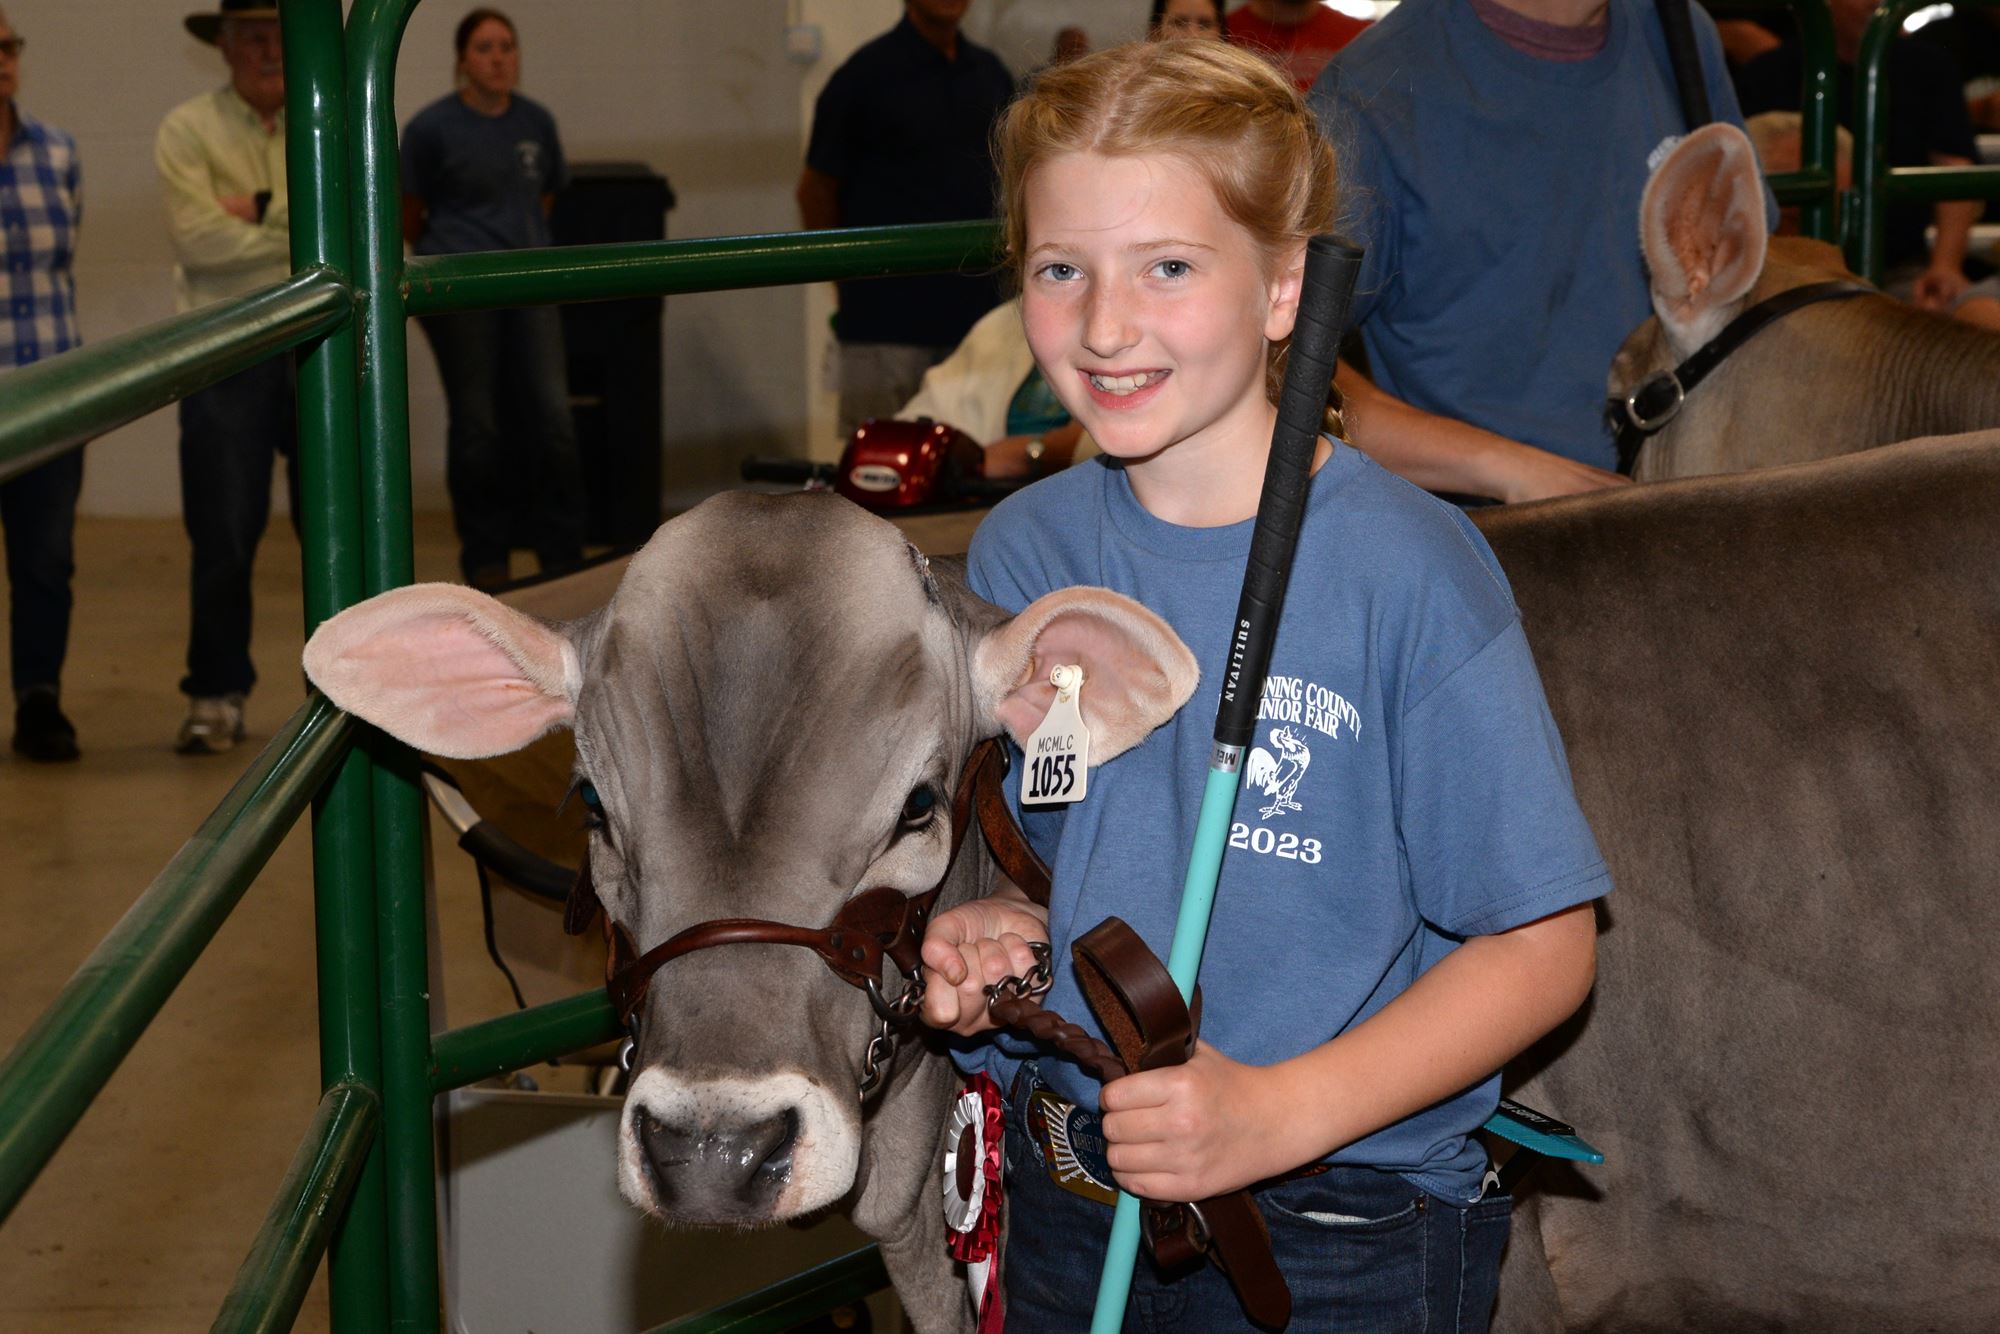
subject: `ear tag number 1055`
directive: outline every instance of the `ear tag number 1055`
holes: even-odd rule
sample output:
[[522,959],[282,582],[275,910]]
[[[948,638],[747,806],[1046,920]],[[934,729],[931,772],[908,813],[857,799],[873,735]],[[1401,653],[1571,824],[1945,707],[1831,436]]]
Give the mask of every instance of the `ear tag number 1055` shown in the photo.
[[1050,679],[1057,691],[1048,713],[1024,745],[1026,766],[1021,781],[1021,803],[1025,806],[1076,802],[1086,795],[1090,736],[1080,711],[1080,692],[1085,679],[1081,666],[1065,665],[1053,668]]

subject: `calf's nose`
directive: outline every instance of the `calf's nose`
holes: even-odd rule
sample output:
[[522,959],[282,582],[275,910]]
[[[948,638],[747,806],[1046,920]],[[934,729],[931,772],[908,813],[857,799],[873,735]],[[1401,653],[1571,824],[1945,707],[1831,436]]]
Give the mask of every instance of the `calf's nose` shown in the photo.
[[793,1148],[799,1131],[799,1113],[795,1107],[759,1121],[705,1126],[662,1118],[642,1107],[634,1110],[633,1126],[664,1212],[688,1222],[713,1223],[752,1222],[770,1217],[791,1174]]

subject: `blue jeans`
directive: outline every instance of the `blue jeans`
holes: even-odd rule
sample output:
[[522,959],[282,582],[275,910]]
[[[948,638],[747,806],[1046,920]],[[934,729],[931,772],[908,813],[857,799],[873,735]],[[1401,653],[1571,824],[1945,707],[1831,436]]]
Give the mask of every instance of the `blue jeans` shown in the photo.
[[[461,545],[461,568],[467,579],[505,565],[513,542],[513,517],[518,497],[527,497],[528,534],[543,570],[564,569],[580,562],[585,531],[585,501],[580,458],[568,397],[564,347],[559,314],[552,306],[427,316],[420,321],[435,354],[448,403],[447,482]],[[527,459],[512,458],[503,422],[516,421],[512,408],[520,413],[517,437],[533,451]]]
[[51,460],[0,485],[0,522],[3,526],[10,599],[10,661],[12,686],[17,697],[36,689],[58,690],[65,656],[72,608],[73,536],[76,511],[83,474],[83,455],[80,449]]
[[[1487,1330],[1497,1290],[1499,1263],[1509,1230],[1512,1198],[1498,1195],[1464,1207],[1430,1196],[1393,1173],[1341,1165],[1320,1176],[1277,1185],[1255,1193],[1294,1302],[1290,1330],[1385,1334]],[[1030,1332],[1088,1329],[1112,1217],[1111,1208],[1064,1190],[1051,1180],[1021,1119],[1010,1106],[1006,1139],[1008,1234],[1004,1271],[1007,1327]],[[1206,1331],[1251,1328],[1227,1280],[1211,1263],[1171,1282],[1163,1282],[1142,1250],[1124,1322],[1126,1331]]]
[[253,559],[269,518],[271,481],[275,458],[285,458],[293,527],[299,511],[296,453],[296,401],[294,361],[283,353],[187,397],[180,402],[180,465],[184,524],[192,545],[190,636],[182,692],[195,698],[249,692],[256,678],[250,655]]

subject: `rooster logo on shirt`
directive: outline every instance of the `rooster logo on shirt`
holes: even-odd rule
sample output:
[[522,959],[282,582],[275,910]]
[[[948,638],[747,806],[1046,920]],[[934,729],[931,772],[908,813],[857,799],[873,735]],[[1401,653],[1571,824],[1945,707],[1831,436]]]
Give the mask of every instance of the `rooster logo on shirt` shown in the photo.
[[1302,811],[1303,807],[1292,798],[1311,761],[1311,750],[1287,727],[1273,728],[1267,739],[1279,754],[1275,754],[1260,747],[1254,748],[1250,756],[1246,778],[1247,784],[1271,798],[1271,802],[1260,810],[1260,817],[1267,820],[1286,811]]

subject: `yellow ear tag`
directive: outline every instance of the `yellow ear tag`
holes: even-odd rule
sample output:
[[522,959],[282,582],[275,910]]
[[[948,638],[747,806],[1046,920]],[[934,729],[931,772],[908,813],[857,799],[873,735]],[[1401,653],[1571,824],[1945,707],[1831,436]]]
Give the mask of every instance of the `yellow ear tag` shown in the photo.
[[1050,679],[1057,692],[1048,713],[1024,745],[1026,765],[1021,784],[1021,802],[1024,806],[1068,803],[1082,800],[1086,796],[1090,735],[1080,710],[1080,695],[1085,676],[1079,665],[1059,665],[1052,670]]

